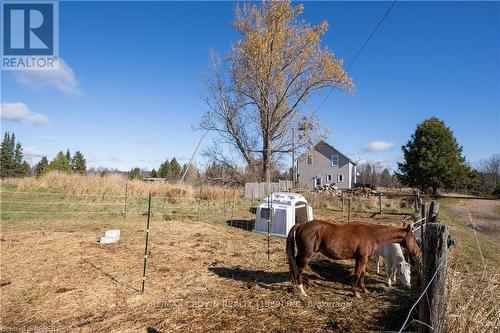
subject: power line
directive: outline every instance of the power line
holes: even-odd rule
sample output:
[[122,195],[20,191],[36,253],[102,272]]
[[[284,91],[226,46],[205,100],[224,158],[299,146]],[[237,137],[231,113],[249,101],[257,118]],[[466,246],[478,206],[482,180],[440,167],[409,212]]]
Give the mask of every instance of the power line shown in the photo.
[[[398,1],[399,0],[394,0],[391,5],[385,13],[381,19],[372,31],[368,38],[365,41],[352,60],[351,60],[343,74],[337,81],[339,83],[341,82],[343,78],[347,75],[347,73],[351,68],[354,63],[362,52],[370,40],[374,35],[381,25],[392,9]],[[328,98],[334,90],[333,86],[328,93],[319,105],[316,110],[316,112],[318,111]]]

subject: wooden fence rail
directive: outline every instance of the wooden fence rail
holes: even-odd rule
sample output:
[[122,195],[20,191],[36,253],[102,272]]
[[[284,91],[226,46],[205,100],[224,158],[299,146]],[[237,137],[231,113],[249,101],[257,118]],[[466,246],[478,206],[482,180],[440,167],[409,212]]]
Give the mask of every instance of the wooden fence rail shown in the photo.
[[255,182],[245,183],[245,198],[252,199],[260,199],[265,197],[275,192],[286,192],[292,190],[292,181],[288,180],[281,180],[278,182]]

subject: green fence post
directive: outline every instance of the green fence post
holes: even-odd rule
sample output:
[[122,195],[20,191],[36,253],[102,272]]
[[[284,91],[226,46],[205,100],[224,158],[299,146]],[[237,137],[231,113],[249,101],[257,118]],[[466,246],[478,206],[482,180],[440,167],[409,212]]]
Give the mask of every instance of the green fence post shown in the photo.
[[148,199],[147,223],[146,228],[145,246],[143,270],[141,293],[145,292],[144,291],[146,276],[147,259],[148,247],[149,230],[150,226],[151,210],[151,192],[149,192]]

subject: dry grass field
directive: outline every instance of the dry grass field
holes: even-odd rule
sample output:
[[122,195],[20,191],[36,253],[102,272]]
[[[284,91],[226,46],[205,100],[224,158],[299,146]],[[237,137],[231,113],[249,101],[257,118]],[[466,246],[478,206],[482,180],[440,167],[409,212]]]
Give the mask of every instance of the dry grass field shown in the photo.
[[[69,196],[68,188],[39,186],[36,179],[2,183],[1,260],[0,292],[1,300],[1,326],[4,331],[33,329],[62,332],[163,332],[177,331],[198,332],[212,331],[333,332],[385,331],[398,330],[420,289],[416,282],[410,292],[399,287],[387,288],[382,276],[377,276],[373,261],[368,266],[367,286],[372,292],[361,299],[353,299],[349,286],[353,271],[353,261],[333,261],[316,255],[305,272],[307,298],[300,297],[290,286],[283,239],[271,238],[269,261],[267,257],[267,237],[228,225],[231,213],[225,198],[198,201],[194,189],[185,190],[190,195],[176,201],[175,206],[194,213],[182,215],[166,197],[155,197],[151,229],[145,293],[140,294],[145,232],[144,200],[130,201],[130,214],[125,217],[111,210],[93,214],[82,204],[94,199]],[[449,300],[446,327],[449,332],[494,332],[499,325],[498,251],[485,236],[478,236],[488,268],[480,284],[482,269],[474,238],[467,226],[454,219],[446,207],[457,202],[443,200],[442,222],[448,224],[457,244],[450,251],[448,294]],[[403,216],[396,214],[376,214],[352,212],[353,221],[392,224],[399,224]],[[233,215],[240,225],[250,222],[252,216],[248,209],[252,204],[238,197]],[[341,211],[317,207],[315,217],[346,223],[348,217]],[[118,244],[100,245],[98,240],[105,230],[119,228],[123,234]],[[41,213],[20,214],[8,213],[29,208],[36,211],[55,211],[45,215]],[[67,195],[48,195],[40,193],[58,191]],[[36,206],[21,202],[50,202]],[[96,190],[89,186],[86,195],[92,195]],[[172,215],[157,213],[161,209],[170,211]],[[60,213],[71,208],[74,214]],[[207,194],[205,198],[215,198],[216,194]],[[411,325],[406,329],[415,330],[416,326]],[[217,188],[216,193],[228,191]],[[28,193],[8,194],[15,191]]]

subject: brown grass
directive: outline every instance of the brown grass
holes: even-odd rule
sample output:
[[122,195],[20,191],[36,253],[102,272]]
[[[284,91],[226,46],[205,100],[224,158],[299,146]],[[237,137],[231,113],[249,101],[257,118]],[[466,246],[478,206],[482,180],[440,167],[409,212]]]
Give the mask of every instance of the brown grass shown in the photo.
[[[303,194],[314,208],[320,208],[340,211],[342,207],[341,198],[340,196],[333,196],[327,193],[320,193],[306,192],[301,194]],[[388,213],[403,213],[410,214],[413,210],[413,197],[390,197],[382,196],[382,211]],[[363,195],[358,197],[344,198],[344,210],[347,211],[349,201],[350,199],[351,211],[356,212],[370,212],[374,213],[379,212],[379,206],[378,197],[372,196],[364,197]]]
[[[51,173],[39,179],[10,179],[1,182],[8,191],[59,192],[66,194],[111,195],[122,196],[127,181],[130,196],[145,196],[149,191],[172,202],[180,202],[193,211],[197,210],[198,197],[204,201],[200,208],[202,222],[175,217],[166,222],[160,213],[154,215],[151,232],[146,292],[140,295],[145,217],[100,217],[91,219],[83,215],[72,216],[54,215],[44,218],[36,216],[14,215],[2,221],[0,288],[1,301],[0,322],[1,328],[26,329],[34,327],[53,328],[57,331],[109,332],[154,331],[257,331],[294,332],[384,330],[398,330],[419,290],[418,285],[409,293],[398,288],[385,288],[382,276],[375,275],[373,262],[369,264],[367,284],[372,293],[359,300],[352,298],[349,286],[353,268],[352,261],[331,261],[317,255],[306,270],[306,289],[310,297],[302,299],[290,288],[284,251],[284,239],[271,238],[271,260],[267,260],[267,237],[228,226],[233,189],[204,186],[200,188],[170,184],[151,184],[114,177],[84,176]],[[482,281],[473,234],[453,221],[444,206],[440,215],[443,223],[448,224],[457,244],[450,250],[448,273],[448,308],[445,326],[447,332],[498,332],[500,312],[498,253],[484,238],[483,253],[490,266]],[[355,198],[351,220],[398,225],[402,219],[400,215],[362,213],[361,210],[378,211],[377,198]],[[345,223],[348,214],[340,212],[340,200],[318,196],[315,200],[315,217]],[[248,211],[249,202],[241,200],[241,189],[236,189],[235,219],[246,224],[253,217]],[[101,245],[96,242],[106,229],[117,228],[123,230],[120,244]],[[412,201],[386,199],[383,204],[398,213],[411,211]],[[174,205],[166,205],[167,209],[173,209]]]
[[[69,174],[57,172],[51,172],[39,178],[32,177],[8,179],[2,180],[2,184],[15,186],[17,191],[36,191],[42,189],[70,195],[103,195],[109,197],[124,197],[127,189],[127,194],[129,197],[138,196],[146,196],[150,191],[153,196],[166,198],[171,202],[178,202],[187,201],[200,198],[203,200],[222,200],[225,196],[229,196],[232,189],[222,187],[202,185],[200,189],[187,184],[180,185],[171,183],[152,184],[137,180],[131,180],[118,176],[108,176]],[[237,194],[239,197],[242,193],[242,189],[237,189]]]
[[447,290],[448,304],[445,323],[445,328],[447,332],[455,332],[459,333],[474,332],[498,332],[500,325],[500,274],[497,267],[486,270],[484,275],[480,272],[471,269],[459,260],[460,254],[456,252],[463,251],[459,248],[454,251],[453,259],[449,266],[447,284]]
[[[218,331],[247,331],[302,332],[397,329],[415,294],[396,288],[386,288],[382,276],[375,275],[373,262],[369,265],[367,283],[372,293],[359,300],[352,297],[349,285],[353,268],[353,261],[330,261],[321,256],[315,257],[306,272],[306,289],[310,297],[303,299],[293,292],[288,281],[288,270],[284,254],[284,239],[271,238],[271,260],[267,260],[267,237],[227,226],[224,214],[211,214],[207,210],[202,218],[205,223],[186,220],[164,221],[156,218],[152,221],[146,293],[140,294],[144,239],[144,218],[123,220],[119,218],[95,220],[77,219],[53,220],[48,219],[4,221],[0,244],[2,255],[2,272],[0,280],[2,301],[1,324],[5,327],[53,327],[56,331],[113,332],[144,331],[148,328],[163,332],[178,330],[193,332]],[[122,236],[119,244],[99,245],[96,240],[109,228],[121,228]],[[241,220],[252,216],[247,210],[237,210],[234,215]],[[387,216],[379,222],[399,223]],[[319,217],[327,217],[328,212],[318,212]],[[345,217],[338,215],[336,221],[345,221]],[[361,222],[367,218],[356,217]]]

